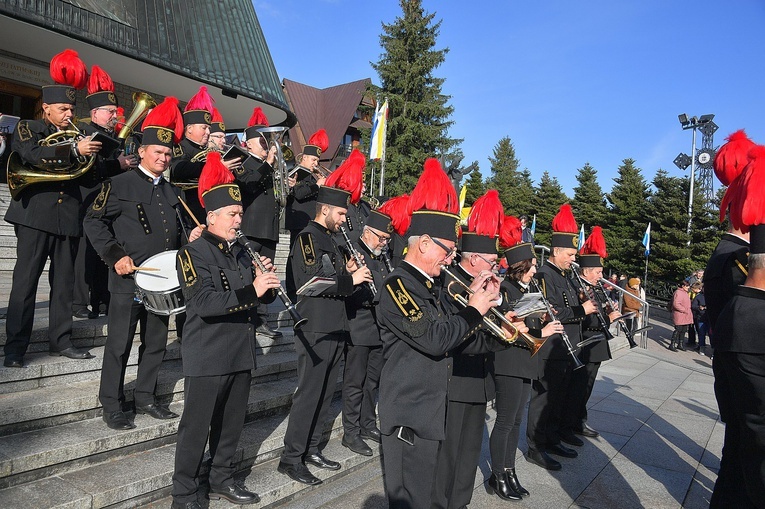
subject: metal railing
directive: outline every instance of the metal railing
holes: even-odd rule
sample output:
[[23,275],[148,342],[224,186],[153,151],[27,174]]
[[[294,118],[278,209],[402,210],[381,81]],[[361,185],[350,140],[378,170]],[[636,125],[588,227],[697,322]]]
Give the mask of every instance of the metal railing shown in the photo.
[[605,289],[609,291],[613,289],[620,293],[620,300],[623,300],[624,295],[627,294],[641,303],[641,319],[639,331],[640,340],[639,345],[642,348],[647,348],[647,332],[650,327],[650,310],[651,304],[646,300],[629,292],[625,289],[620,287],[612,282],[600,277],[599,282],[603,285]]

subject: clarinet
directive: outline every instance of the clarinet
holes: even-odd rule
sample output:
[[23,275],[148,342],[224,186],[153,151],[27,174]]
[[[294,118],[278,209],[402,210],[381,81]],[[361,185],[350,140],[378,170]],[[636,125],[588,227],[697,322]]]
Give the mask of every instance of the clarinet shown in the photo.
[[[618,320],[619,327],[625,335],[628,341],[630,349],[635,348],[639,345],[634,341],[634,334],[626,325],[622,320]],[[605,288],[602,283],[598,280],[598,287],[604,300],[608,303],[612,310],[618,310],[618,304],[615,303],[609,298]],[[597,295],[598,295],[598,292],[593,292]]]
[[[349,253],[354,260],[358,268],[366,265],[363,259],[353,245],[344,227],[341,225],[339,229],[343,237],[346,244],[346,247]],[[369,288],[374,296],[378,295],[377,294],[377,289],[373,281],[368,282]]]
[[577,280],[582,291],[588,299],[593,300],[596,305],[596,315],[604,332],[604,335],[607,340],[613,339],[613,335],[609,332],[609,327],[603,315],[603,310],[599,304],[601,304],[594,291],[581,277],[576,266],[572,263],[571,269]]
[[[576,354],[571,343],[570,339],[564,329],[564,331],[560,333],[570,356],[573,358],[575,365],[574,370],[584,367],[584,365]],[[549,302],[541,290],[535,278],[531,278],[530,282],[534,287],[536,292],[540,293],[542,296],[542,300],[545,305],[548,314],[553,321],[554,319],[554,312]]]
[[386,251],[383,251],[380,256],[380,257],[383,261],[388,272],[389,273],[393,271],[393,267],[392,266],[389,258]]
[[[284,304],[287,310],[291,316],[294,322],[293,328],[296,330],[300,329],[307,321],[307,319],[300,316],[295,306],[291,301],[281,286],[277,290],[277,294]],[[260,255],[254,249],[250,240],[248,240],[241,230],[236,230],[236,236],[237,240],[244,248],[257,267],[262,272],[268,272],[264,264],[260,259]]]

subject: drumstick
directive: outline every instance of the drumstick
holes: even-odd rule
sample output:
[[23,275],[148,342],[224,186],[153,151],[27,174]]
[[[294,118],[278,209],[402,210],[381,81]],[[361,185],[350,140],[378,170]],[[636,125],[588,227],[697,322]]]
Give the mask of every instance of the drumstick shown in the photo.
[[134,267],[133,270],[136,271],[158,271],[162,270],[160,268],[146,267]]
[[188,214],[195,223],[197,226],[202,227],[201,223],[196,218],[191,210],[185,202],[185,201],[179,198],[180,203],[182,204]]

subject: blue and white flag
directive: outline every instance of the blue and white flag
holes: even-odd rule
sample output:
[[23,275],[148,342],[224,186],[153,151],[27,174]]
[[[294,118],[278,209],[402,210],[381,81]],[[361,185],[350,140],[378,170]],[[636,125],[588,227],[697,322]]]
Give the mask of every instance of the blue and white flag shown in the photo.
[[585,235],[584,224],[582,224],[579,234],[578,241],[578,251],[581,251],[585,242]]
[[530,230],[532,237],[535,235],[536,225],[536,214],[534,214],[533,220],[531,225]]
[[649,222],[642,241],[642,244],[645,248],[645,257],[649,256],[650,252],[650,239],[651,227],[651,223]]

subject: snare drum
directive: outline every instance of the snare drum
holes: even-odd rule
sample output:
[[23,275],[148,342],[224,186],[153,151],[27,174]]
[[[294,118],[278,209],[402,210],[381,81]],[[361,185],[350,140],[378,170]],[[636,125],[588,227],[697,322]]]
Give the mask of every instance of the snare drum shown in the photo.
[[185,302],[181,291],[176,269],[177,250],[163,252],[152,256],[144,261],[141,265],[145,267],[159,269],[155,271],[137,271],[134,276],[136,287],[136,295],[142,302],[148,311],[156,314],[165,316],[177,314],[185,311]]

